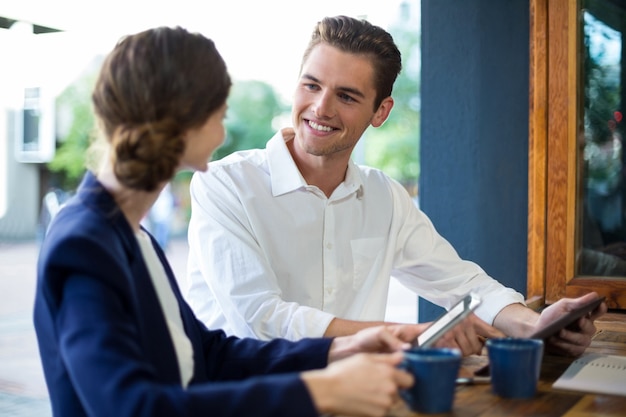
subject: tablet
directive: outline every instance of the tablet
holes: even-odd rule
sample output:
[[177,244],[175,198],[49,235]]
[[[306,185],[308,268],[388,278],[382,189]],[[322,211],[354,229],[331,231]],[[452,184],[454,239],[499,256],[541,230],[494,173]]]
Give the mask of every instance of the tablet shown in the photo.
[[[606,297],[605,296],[601,296],[581,306],[580,307],[565,314],[555,321],[544,328],[538,330],[529,337],[535,339],[546,339],[556,334],[561,330],[575,323],[579,319],[585,315],[593,311],[600,306],[601,303],[605,301]],[[489,366],[488,364],[475,371],[475,375],[480,376],[485,376],[489,374]]]
[[481,302],[480,298],[475,294],[472,293],[467,295],[430,325],[423,333],[421,333],[413,344],[413,347],[422,348],[426,348],[431,346],[447,332],[470,314]]
[[541,339],[546,339],[556,334],[561,330],[573,324],[582,317],[598,308],[603,301],[605,301],[606,296],[601,296],[574,310],[567,313],[546,327],[537,331],[530,336],[530,338]]

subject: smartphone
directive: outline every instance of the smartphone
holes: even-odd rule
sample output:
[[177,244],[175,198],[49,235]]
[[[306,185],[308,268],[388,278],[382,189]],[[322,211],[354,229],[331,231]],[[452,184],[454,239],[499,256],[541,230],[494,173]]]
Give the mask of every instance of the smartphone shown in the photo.
[[470,293],[464,297],[451,308],[436,320],[421,334],[417,338],[412,345],[418,349],[430,347],[441,337],[476,309],[481,302],[480,296]]

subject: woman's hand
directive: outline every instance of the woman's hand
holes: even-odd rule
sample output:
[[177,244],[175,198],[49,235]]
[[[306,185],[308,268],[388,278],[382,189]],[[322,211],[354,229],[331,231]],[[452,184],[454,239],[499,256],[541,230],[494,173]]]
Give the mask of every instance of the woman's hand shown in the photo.
[[311,395],[314,403],[320,413],[326,413],[356,416],[379,417],[385,416],[398,399],[398,390],[411,387],[414,381],[412,375],[398,368],[403,356],[401,351],[389,354],[373,354],[361,353],[333,363],[324,369],[304,372],[301,376]]
[[[342,359],[354,354],[363,352],[374,353],[388,353],[402,350],[410,348],[410,343],[398,337],[395,325],[390,326],[382,325],[381,326],[371,327],[361,330],[354,334],[349,336],[336,337],[332,343],[329,352],[329,363]],[[402,337],[407,337],[407,335],[399,335]]]

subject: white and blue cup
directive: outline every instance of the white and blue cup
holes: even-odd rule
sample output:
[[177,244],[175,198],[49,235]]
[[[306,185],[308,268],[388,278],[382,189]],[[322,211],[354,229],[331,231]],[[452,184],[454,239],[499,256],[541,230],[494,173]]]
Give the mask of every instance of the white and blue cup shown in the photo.
[[400,394],[411,410],[421,413],[449,413],[452,409],[457,379],[461,363],[462,355],[458,349],[440,348],[427,348],[421,349],[417,348],[405,351],[403,360],[400,367],[413,375],[415,382],[412,387],[400,391]]
[[496,338],[487,340],[486,344],[488,353],[492,389],[494,393],[503,398],[531,398],[535,395],[540,374],[544,348],[544,342],[540,339],[516,338]]

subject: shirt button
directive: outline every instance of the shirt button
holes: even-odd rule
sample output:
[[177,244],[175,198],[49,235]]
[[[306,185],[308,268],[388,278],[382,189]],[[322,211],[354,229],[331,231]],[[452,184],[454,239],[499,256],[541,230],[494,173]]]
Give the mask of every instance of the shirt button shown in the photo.
[[326,248],[330,250],[330,248],[331,250],[333,246],[332,243],[326,243]]

